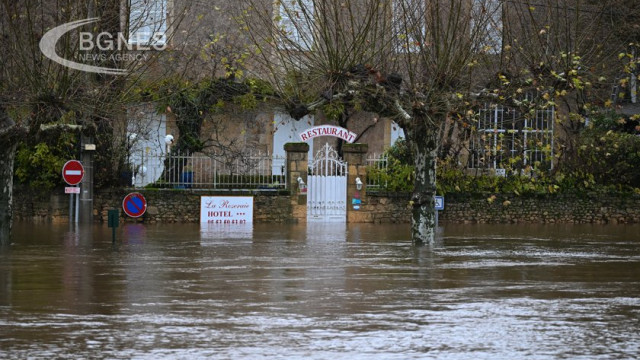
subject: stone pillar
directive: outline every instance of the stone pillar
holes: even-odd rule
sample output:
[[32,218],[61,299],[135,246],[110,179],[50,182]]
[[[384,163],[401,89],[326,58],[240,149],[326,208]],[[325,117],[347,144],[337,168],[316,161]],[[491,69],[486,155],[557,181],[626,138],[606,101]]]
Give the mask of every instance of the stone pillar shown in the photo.
[[[372,222],[371,214],[364,212],[364,206],[366,203],[366,154],[368,150],[368,144],[344,144],[342,148],[344,159],[348,164],[347,193],[347,222],[351,223]],[[361,189],[357,189],[356,179],[359,178],[362,183]],[[359,205],[359,209],[355,209],[354,205]],[[360,204],[357,203],[359,199]]]
[[[292,216],[295,222],[305,223],[307,218],[307,194],[306,190],[308,171],[308,157],[309,145],[306,143],[287,143],[283,146],[286,153],[287,188],[290,192],[292,209]],[[304,187],[301,187],[297,179],[301,178],[305,185]]]

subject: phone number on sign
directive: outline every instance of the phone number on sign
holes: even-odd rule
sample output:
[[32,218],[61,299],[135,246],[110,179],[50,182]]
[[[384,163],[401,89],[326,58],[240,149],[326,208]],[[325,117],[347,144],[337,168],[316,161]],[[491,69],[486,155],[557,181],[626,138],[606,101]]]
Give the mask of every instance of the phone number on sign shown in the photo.
[[215,220],[211,219],[213,220],[208,220],[207,223],[212,224],[245,224],[248,222],[245,220]]

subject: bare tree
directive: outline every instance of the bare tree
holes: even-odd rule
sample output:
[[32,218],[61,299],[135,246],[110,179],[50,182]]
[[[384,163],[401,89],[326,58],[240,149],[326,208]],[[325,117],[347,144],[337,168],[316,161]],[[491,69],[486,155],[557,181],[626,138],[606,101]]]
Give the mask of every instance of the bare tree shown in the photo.
[[[161,2],[141,2],[137,0],[94,0],[83,2],[67,0],[36,0],[8,1],[0,1],[0,91],[2,122],[0,154],[3,160],[0,166],[0,187],[4,190],[0,200],[0,243],[7,243],[10,234],[11,214],[11,198],[15,150],[21,144],[36,144],[49,141],[55,143],[58,137],[70,131],[87,139],[95,138],[100,151],[96,154],[106,162],[111,161],[109,157],[118,158],[118,148],[114,147],[113,128],[124,121],[126,104],[133,98],[133,86],[146,74],[154,72],[156,76],[160,75],[155,67],[161,51],[141,53],[146,43],[140,38],[133,48],[128,35],[141,29],[150,34],[169,26],[177,26],[182,18],[180,9],[176,10],[172,25],[154,18],[149,10],[142,8],[136,17],[130,15],[129,10],[134,4],[143,5]],[[85,25],[55,37],[56,43],[42,45],[40,41],[56,27],[80,21]],[[61,59],[107,69],[103,72],[89,72],[74,70],[58,63]],[[80,141],[74,140],[62,150],[71,154],[79,152]],[[81,32],[91,35],[93,47],[83,47],[80,40]],[[100,34],[111,34],[103,41],[99,41]],[[161,8],[154,11],[161,15],[168,10]],[[147,38],[149,44],[157,39]]]
[[416,180],[412,198],[413,210],[412,235],[416,243],[431,242],[434,238],[435,219],[436,163],[439,130],[450,114],[469,102],[469,96],[477,82],[475,64],[486,63],[499,48],[489,41],[495,30],[494,20],[499,9],[488,1],[471,2],[467,0],[437,1],[406,0],[392,1],[365,0],[346,2],[337,0],[313,1],[282,0],[274,3],[249,1],[243,22],[260,56],[258,74],[267,78],[276,88],[291,116],[298,119],[310,112],[331,110],[332,106],[344,109],[343,118],[358,110],[371,111],[394,119],[404,130],[415,160]]
[[582,0],[567,1],[431,0],[356,1],[322,0],[245,0],[246,8],[242,22],[259,55],[257,74],[270,81],[281,97],[284,106],[296,120],[313,111],[331,111],[333,107],[347,110],[342,115],[348,117],[351,111],[370,111],[392,118],[404,129],[415,163],[416,178],[412,201],[413,210],[412,235],[415,243],[430,243],[434,237],[437,150],[440,142],[440,134],[446,122],[461,118],[473,118],[474,109],[488,101],[516,107],[526,116],[534,116],[536,108],[549,108],[565,102],[567,118],[574,119],[596,102],[597,96],[608,83],[604,79],[616,70],[611,55],[620,49],[620,43],[606,43],[613,33],[605,22],[613,4]]

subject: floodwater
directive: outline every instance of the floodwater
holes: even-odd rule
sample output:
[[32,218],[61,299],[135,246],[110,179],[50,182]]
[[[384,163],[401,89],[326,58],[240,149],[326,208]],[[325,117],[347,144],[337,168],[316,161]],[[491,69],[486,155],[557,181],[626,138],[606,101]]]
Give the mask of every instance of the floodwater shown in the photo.
[[199,225],[124,225],[118,229],[116,245],[112,246],[110,229],[100,225],[71,231],[68,226],[16,224],[13,244],[0,249],[0,358],[5,359],[402,359],[628,359],[640,357],[640,226],[596,226],[448,225],[440,230],[438,242],[432,246],[412,247],[407,226],[375,225],[258,225],[229,232],[228,228],[199,229]]

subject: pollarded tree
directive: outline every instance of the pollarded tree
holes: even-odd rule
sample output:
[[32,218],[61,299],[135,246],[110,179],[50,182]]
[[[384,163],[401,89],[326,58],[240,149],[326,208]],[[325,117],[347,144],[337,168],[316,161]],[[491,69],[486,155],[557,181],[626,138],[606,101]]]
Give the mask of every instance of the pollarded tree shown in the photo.
[[431,242],[434,237],[434,197],[436,189],[436,157],[440,139],[439,133],[446,121],[468,117],[482,102],[493,102],[515,107],[526,117],[535,117],[536,109],[562,106],[560,117],[568,129],[580,123],[594,106],[608,104],[598,98],[612,84],[611,75],[625,68],[614,59],[623,48],[620,41],[613,41],[615,33],[606,20],[611,20],[612,9],[619,5],[631,9],[628,1],[599,2],[588,0],[557,1],[443,0],[362,0],[351,1],[329,0],[245,0],[247,8],[241,21],[257,51],[257,71],[278,90],[290,114],[295,118],[330,106],[344,109],[372,111],[392,118],[403,128],[413,155],[416,177],[412,200],[413,209],[412,236],[415,243]]
[[555,151],[557,155],[556,163],[571,161],[577,150],[574,143],[589,117],[612,104],[610,97],[618,76],[630,68],[626,59],[634,57],[627,54],[628,44],[634,42],[632,31],[627,38],[619,31],[621,27],[633,28],[632,24],[622,24],[623,18],[614,16],[624,7],[629,14],[638,12],[630,2],[623,0],[603,2],[584,0],[561,1],[531,1],[509,2],[504,7],[505,17],[511,20],[505,32],[501,71],[492,92],[518,110],[531,120],[535,119],[535,108],[555,108],[556,122],[559,127]]
[[469,95],[475,91],[479,70],[485,71],[501,45],[496,36],[500,34],[499,21],[500,15],[498,3],[487,0],[402,0],[392,1],[370,0],[343,1],[339,0],[291,0],[267,1],[245,0],[247,7],[241,19],[241,25],[245,28],[257,51],[257,73],[272,83],[292,117],[298,119],[310,112],[332,108],[342,109],[347,114],[354,111],[370,111],[394,119],[404,130],[415,161],[416,178],[412,201],[413,211],[412,236],[415,243],[433,242],[435,231],[436,156],[439,143],[438,133],[450,114],[460,112],[471,104]]
[[412,199],[413,205],[412,231],[414,242],[432,242],[435,234],[435,205],[437,152],[440,140],[439,132],[448,119],[457,118],[473,107],[477,96],[484,87],[485,79],[495,71],[501,45],[501,9],[498,2],[490,0],[426,1],[403,0],[393,2],[394,26],[394,38],[390,45],[401,53],[393,57],[393,70],[402,75],[403,86],[393,94],[380,97],[378,103],[385,103],[395,111],[396,122],[404,129],[408,144],[413,154],[416,176]]
[[[376,66],[384,56],[384,44],[392,25],[387,16],[388,3],[377,1],[281,1],[245,0],[245,12],[237,18],[245,30],[250,43],[255,47],[257,55],[248,62],[255,76],[267,80],[275,90],[282,106],[294,119],[298,120],[311,113],[319,111],[343,127],[347,127],[353,114],[359,110],[367,110],[362,97],[350,91],[368,81]],[[373,125],[373,121],[364,127],[365,131]],[[338,145],[340,153],[341,140]]]

